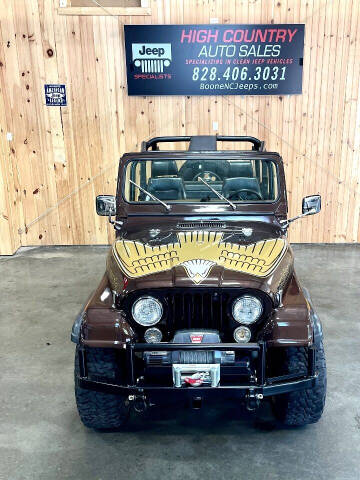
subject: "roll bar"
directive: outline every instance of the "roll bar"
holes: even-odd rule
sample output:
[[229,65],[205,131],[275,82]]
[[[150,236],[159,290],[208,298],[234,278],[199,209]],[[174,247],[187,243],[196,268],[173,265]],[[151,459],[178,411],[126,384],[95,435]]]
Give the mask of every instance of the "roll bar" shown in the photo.
[[260,151],[264,151],[265,146],[265,142],[260,140],[255,137],[249,136],[217,136],[217,141],[221,141],[242,142],[248,142],[253,144],[252,150]]
[[219,135],[213,136],[200,135],[198,136],[177,136],[155,137],[147,141],[143,141],[141,145],[141,151],[145,152],[149,150],[155,151],[159,150],[158,143],[179,142],[190,142],[189,150],[194,151],[217,151],[217,141],[242,142],[247,142],[252,143],[252,150],[259,151],[264,151],[265,142],[251,136],[223,136]]

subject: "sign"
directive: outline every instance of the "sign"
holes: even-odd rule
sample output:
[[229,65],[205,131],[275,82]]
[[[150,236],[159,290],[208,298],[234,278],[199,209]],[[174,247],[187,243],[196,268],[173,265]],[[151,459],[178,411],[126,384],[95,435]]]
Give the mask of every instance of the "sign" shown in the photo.
[[304,34],[304,24],[236,25],[212,25],[125,25],[125,36],[128,91],[128,95],[263,95],[302,94],[302,77]]
[[67,106],[66,90],[66,86],[62,84],[45,84],[44,86],[45,90],[45,94],[46,106]]

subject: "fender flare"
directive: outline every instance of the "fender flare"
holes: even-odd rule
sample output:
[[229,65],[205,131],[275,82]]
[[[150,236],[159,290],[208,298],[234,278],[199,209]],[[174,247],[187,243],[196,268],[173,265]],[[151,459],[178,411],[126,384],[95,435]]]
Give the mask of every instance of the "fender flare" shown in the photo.
[[80,335],[82,324],[86,314],[86,310],[89,303],[94,293],[95,292],[92,292],[85,303],[83,305],[81,309],[77,315],[73,324],[71,334],[71,342],[78,344],[80,343]]
[[318,347],[323,338],[323,330],[321,321],[319,317],[314,308],[314,306],[308,290],[306,288],[302,287],[303,294],[307,301],[309,305],[310,320],[311,320],[313,327],[313,336],[314,344]]

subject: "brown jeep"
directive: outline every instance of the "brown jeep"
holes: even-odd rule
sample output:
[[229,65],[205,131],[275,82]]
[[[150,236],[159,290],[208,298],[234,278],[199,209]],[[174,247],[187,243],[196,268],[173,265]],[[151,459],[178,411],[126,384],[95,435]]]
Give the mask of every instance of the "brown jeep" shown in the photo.
[[[97,288],[87,301],[74,323],[71,338],[76,344],[75,367],[75,388],[77,405],[81,419],[86,426],[97,428],[117,428],[124,424],[131,409],[138,412],[153,404],[167,403],[173,400],[188,402],[198,409],[206,399],[235,400],[253,411],[267,400],[278,419],[286,425],[302,425],[318,421],[323,411],[326,391],[326,368],[320,320],[314,311],[308,292],[301,287],[294,271],[293,252],[287,240],[287,228],[294,219],[287,219],[287,201],[283,163],[280,154],[265,152],[264,143],[253,137],[194,136],[190,137],[158,137],[143,143],[141,152],[124,154],[120,162],[116,197],[103,195],[96,198],[97,214],[108,216],[116,231],[116,239],[108,254],[106,272]],[[303,198],[301,217],[319,212],[321,207],[320,195]],[[217,142],[250,142],[252,149],[244,151],[217,150]],[[187,151],[159,150],[160,142],[190,142]]]

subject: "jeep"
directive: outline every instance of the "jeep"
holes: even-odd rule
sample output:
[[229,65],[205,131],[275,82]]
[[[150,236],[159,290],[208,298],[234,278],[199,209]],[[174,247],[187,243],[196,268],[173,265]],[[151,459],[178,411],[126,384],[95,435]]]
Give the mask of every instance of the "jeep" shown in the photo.
[[[183,136],[178,137],[158,137],[142,143],[141,153],[126,153],[120,161],[116,196],[101,195],[96,198],[97,214],[108,217],[116,232],[115,240],[108,254],[105,274],[73,323],[71,338],[76,345],[75,362],[75,394],[79,414],[85,426],[100,429],[121,428],[131,412],[140,412],[150,406],[178,402],[199,408],[209,400],[219,405],[227,399],[252,411],[265,404],[271,407],[277,421],[292,426],[317,422],[322,415],[326,392],[326,372],[322,328],[307,290],[301,286],[294,270],[293,251],[287,240],[287,231],[290,223],[298,218],[318,213],[321,207],[320,195],[307,196],[302,201],[302,215],[289,219],[283,161],[279,154],[265,151],[264,142],[249,136]],[[249,150],[217,150],[218,142],[250,142]],[[189,145],[187,150],[160,150],[159,145],[165,142],[182,142]]]

